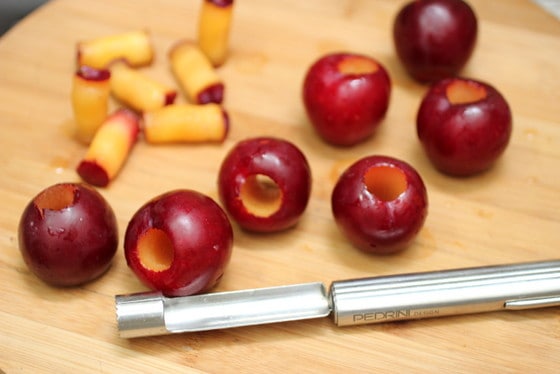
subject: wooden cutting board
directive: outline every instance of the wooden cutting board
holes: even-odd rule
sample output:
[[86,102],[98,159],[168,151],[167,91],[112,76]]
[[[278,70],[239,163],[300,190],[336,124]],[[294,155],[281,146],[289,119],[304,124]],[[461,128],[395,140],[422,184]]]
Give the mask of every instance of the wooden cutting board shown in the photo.
[[[426,87],[409,80],[396,58],[391,39],[391,22],[403,1],[297,1],[247,0],[236,3],[229,61],[218,71],[227,84],[225,105],[232,118],[231,134],[224,144],[155,146],[138,143],[120,176],[102,192],[117,213],[121,243],[110,272],[98,280],[76,289],[57,289],[44,285],[28,271],[19,253],[17,239],[18,220],[27,202],[43,188],[58,182],[79,180],[74,169],[86,150],[69,136],[72,120],[69,94],[77,41],[137,29],[150,30],[158,57],[145,73],[173,85],[166,54],[174,41],[195,36],[200,1],[53,0],[24,20],[0,39],[0,155],[2,176],[0,180],[0,369],[6,373],[175,372],[334,372],[556,372],[560,365],[560,320],[558,308],[518,312],[504,312],[338,329],[329,319],[322,319],[228,330],[126,340],[118,337],[114,309],[114,295],[146,290],[127,268],[122,252],[122,238],[131,215],[148,199],[174,188],[191,188],[217,198],[216,177],[222,157],[239,140],[261,134],[288,138],[304,151],[312,167],[314,185],[308,209],[297,228],[274,235],[253,235],[235,228],[234,255],[218,290],[230,290],[361,277],[376,275],[559,258],[560,236],[560,22],[528,0],[471,0],[481,23],[476,52],[462,74],[493,83],[509,101],[514,115],[514,131],[509,148],[500,162],[488,173],[464,180],[443,176],[433,169],[418,146],[414,125],[416,111]],[[329,196],[338,174],[352,161],[369,154],[386,154],[411,162],[422,175],[429,191],[429,218],[415,243],[399,256],[379,257],[359,253],[342,238],[331,218]],[[384,63],[393,80],[392,102],[387,116],[375,138],[350,149],[333,148],[318,140],[306,120],[300,97],[302,79],[308,66],[323,53],[341,50],[370,54]]]

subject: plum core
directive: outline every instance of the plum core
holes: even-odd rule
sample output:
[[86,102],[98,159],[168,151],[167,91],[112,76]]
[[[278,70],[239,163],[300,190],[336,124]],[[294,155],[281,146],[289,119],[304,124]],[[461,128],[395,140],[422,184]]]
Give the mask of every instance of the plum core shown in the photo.
[[138,239],[138,256],[141,263],[145,268],[157,272],[167,270],[172,264],[174,257],[174,250],[173,245],[169,237],[163,230],[157,229],[149,229]]
[[476,102],[486,98],[487,94],[486,90],[483,86],[471,81],[457,80],[449,84],[446,89],[446,94],[447,98],[451,104],[466,104]]
[[364,182],[368,191],[374,195],[379,199],[383,201],[393,201],[407,189],[407,182],[405,174],[398,168],[387,166],[376,166],[368,169],[364,176]]
[[246,209],[252,214],[259,217],[267,217],[272,215],[280,208],[282,201],[282,193],[280,188],[272,178],[262,174],[250,175],[241,186],[240,197]]
[[72,206],[75,196],[75,189],[70,185],[60,184],[47,189],[42,192],[35,198],[34,202],[37,208],[42,211],[47,210],[51,210],[55,211],[60,210]]
[[350,75],[358,75],[371,74],[376,72],[380,68],[375,62],[370,59],[364,57],[358,56],[354,56],[352,57],[346,58],[341,61],[338,66],[339,71],[343,74]]

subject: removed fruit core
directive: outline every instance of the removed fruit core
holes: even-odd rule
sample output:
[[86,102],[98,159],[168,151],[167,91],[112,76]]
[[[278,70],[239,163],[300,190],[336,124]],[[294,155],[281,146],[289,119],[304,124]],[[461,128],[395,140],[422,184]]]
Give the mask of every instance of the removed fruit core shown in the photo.
[[37,208],[42,211],[47,210],[51,210],[55,211],[60,210],[72,206],[74,201],[75,195],[75,188],[71,185],[59,184],[46,189],[42,192],[35,198],[34,202]]
[[469,81],[460,80],[456,80],[449,84],[446,89],[446,95],[449,102],[454,105],[459,104],[466,104],[476,102],[486,98],[487,92],[485,88],[481,85],[475,82]]
[[379,65],[375,62],[365,57],[359,56],[354,56],[345,58],[339,62],[338,67],[339,72],[346,75],[358,75],[373,74],[379,69]]
[[278,211],[282,203],[282,194],[281,190],[275,181],[271,178],[262,174],[250,175],[241,186],[240,197],[247,211],[253,215],[259,217],[268,217]]
[[174,257],[174,250],[172,242],[166,233],[162,230],[153,228],[146,231],[138,240],[138,256],[141,263],[146,269],[157,272],[167,270],[172,264]]
[[364,182],[368,191],[382,201],[390,201],[394,200],[404,192],[407,190],[407,181],[404,172],[395,167],[387,166],[374,166],[367,170],[367,171],[364,175]]

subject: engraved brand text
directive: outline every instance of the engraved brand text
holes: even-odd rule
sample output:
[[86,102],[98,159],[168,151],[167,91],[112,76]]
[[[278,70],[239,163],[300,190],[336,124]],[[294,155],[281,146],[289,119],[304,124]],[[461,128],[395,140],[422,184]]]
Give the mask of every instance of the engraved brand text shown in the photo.
[[370,322],[388,320],[402,319],[411,318],[411,310],[394,310],[392,311],[381,311],[353,314],[353,320],[355,323],[366,322]]

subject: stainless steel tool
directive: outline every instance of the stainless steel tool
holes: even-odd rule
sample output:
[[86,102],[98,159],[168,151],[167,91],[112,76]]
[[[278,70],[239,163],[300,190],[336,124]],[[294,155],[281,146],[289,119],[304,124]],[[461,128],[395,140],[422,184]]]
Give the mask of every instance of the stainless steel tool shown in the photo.
[[170,298],[156,292],[116,296],[115,300],[120,337],[127,338],[228,328],[324,317],[330,315],[337,326],[345,326],[483,312],[560,306],[560,260],[406,274],[337,281],[332,283],[328,292],[323,283],[318,282],[293,285]]

